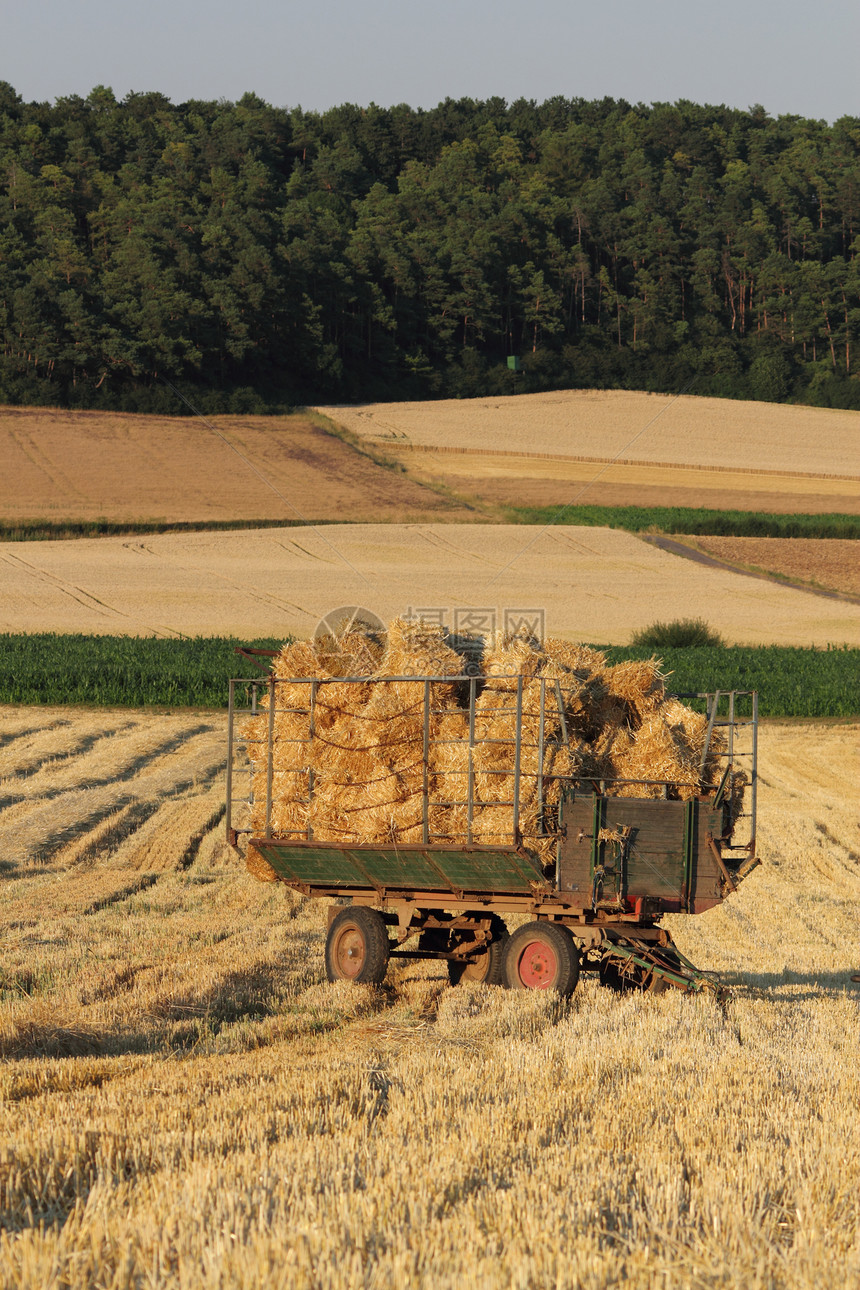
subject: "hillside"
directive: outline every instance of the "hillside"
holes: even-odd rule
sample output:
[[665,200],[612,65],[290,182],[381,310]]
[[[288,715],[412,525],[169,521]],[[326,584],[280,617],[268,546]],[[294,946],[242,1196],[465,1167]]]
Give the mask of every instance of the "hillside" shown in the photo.
[[860,512],[860,413],[766,403],[621,391],[569,390],[552,393],[463,400],[318,407],[319,411],[400,461],[414,476],[437,480],[491,502],[525,505],[562,505],[575,499],[596,504],[702,506],[782,512]]
[[307,416],[202,418],[0,407],[0,519],[185,521],[275,519],[296,522],[339,519],[384,520],[410,518],[465,518],[468,512],[398,472],[385,468]]
[[87,96],[27,104],[6,83],[0,86],[0,155],[9,181],[0,187],[0,226],[7,230],[0,262],[0,401],[179,413],[184,395],[211,412],[262,412],[314,401],[468,396],[568,388],[649,389],[859,408],[857,343],[860,140],[854,118],[828,123],[690,102],[645,104],[555,96],[544,103],[464,98],[424,110],[345,104],[322,113],[271,106],[257,97],[173,105],[161,94],[131,94],[121,103],[102,85]]

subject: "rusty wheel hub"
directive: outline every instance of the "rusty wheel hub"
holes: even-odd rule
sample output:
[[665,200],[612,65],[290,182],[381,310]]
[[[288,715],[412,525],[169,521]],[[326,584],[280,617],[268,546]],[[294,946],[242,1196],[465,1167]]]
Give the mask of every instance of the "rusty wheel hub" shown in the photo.
[[351,979],[357,976],[360,972],[365,959],[366,950],[364,938],[358,928],[354,926],[345,926],[335,942],[333,956],[339,975],[346,979]]
[[558,961],[555,953],[550,946],[540,941],[536,940],[527,944],[520,955],[517,965],[518,974],[525,987],[531,989],[549,989],[558,976]]

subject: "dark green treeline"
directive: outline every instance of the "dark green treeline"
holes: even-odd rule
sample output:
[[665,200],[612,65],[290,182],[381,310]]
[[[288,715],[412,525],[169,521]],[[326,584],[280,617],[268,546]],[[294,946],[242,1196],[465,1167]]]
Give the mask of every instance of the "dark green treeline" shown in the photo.
[[105,88],[50,104],[25,104],[11,87],[0,82],[0,401],[149,410],[180,410],[167,380],[208,409],[263,410],[311,401],[497,393],[564,387],[692,388],[696,393],[860,408],[860,117],[826,123],[687,103],[633,106],[618,100],[446,101],[433,110],[344,106],[320,114],[272,107],[250,94],[238,102],[171,103],[158,93],[128,95],[121,103]]

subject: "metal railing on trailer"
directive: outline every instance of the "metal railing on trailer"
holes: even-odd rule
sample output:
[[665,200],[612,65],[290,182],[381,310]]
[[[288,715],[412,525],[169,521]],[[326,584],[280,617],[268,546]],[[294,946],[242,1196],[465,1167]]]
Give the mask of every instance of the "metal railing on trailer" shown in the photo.
[[[599,794],[634,784],[660,790],[663,797],[680,788],[702,789],[701,777],[711,754],[726,762],[714,797],[715,806],[732,793],[736,776],[742,771],[749,789],[748,808],[736,818],[746,822],[740,836],[725,843],[729,850],[755,855],[758,697],[754,691],[726,691],[683,693],[671,696],[703,706],[708,721],[697,781],[602,778],[551,774],[544,770],[548,746],[572,746],[562,682],[546,678],[529,679],[529,700],[537,705],[524,712],[525,678],[521,675],[485,677],[472,675],[454,677],[405,675],[381,678],[364,676],[278,678],[274,676],[232,679],[229,684],[226,828],[234,846],[243,834],[271,837],[276,742],[310,746],[316,738],[319,697],[329,685],[409,685],[419,691],[402,713],[420,714],[422,783],[422,843],[432,844],[431,816],[435,808],[465,807],[466,827],[445,836],[461,838],[468,845],[481,845],[481,835],[475,831],[475,807],[496,806],[511,808],[511,845],[555,833],[556,821],[545,817],[546,783],[552,780],[591,785]],[[431,745],[460,745],[465,755],[466,799],[431,798]],[[481,774],[510,777],[511,797],[478,802],[475,792],[475,750],[479,745],[500,744],[511,749],[508,768],[481,766]],[[433,706],[433,685],[457,686],[469,732],[460,739],[443,739],[433,734],[433,718],[450,714],[452,707]],[[309,761],[291,770],[307,777],[307,794],[301,801],[308,809],[308,823],[305,829],[288,829],[278,835],[312,842],[315,769]],[[476,738],[477,718],[513,718],[514,738]],[[537,833],[523,835],[520,830],[524,778],[534,782]],[[265,764],[265,807],[261,829],[259,812],[253,825],[255,762]],[[479,711],[476,702],[489,682],[497,695],[511,694],[510,702]],[[278,715],[300,718],[301,735],[275,739]],[[285,687],[299,687],[303,702],[278,703]],[[249,718],[264,719],[262,735],[238,728]],[[523,753],[533,753],[536,770],[523,771]],[[523,716],[528,717],[536,738],[523,739]],[[265,757],[248,757],[248,746],[265,745]],[[714,730],[723,732],[725,748],[712,749]],[[237,797],[236,785],[240,776],[248,777],[246,794]],[[548,720],[553,721],[553,734],[548,737]],[[531,697],[537,680],[537,700]],[[457,773],[443,768],[442,775]]]

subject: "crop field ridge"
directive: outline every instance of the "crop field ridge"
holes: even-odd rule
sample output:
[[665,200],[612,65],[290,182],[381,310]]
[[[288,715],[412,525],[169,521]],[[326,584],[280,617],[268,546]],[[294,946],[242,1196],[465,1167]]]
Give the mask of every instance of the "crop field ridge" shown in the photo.
[[473,447],[466,445],[441,444],[430,447],[403,441],[395,446],[396,453],[413,453],[422,451],[445,455],[528,458],[540,461],[567,461],[594,465],[645,466],[663,470],[687,470],[711,472],[741,473],[789,478],[833,480],[860,483],[860,475],[825,473],[812,469],[806,470],[795,470],[722,464],[700,461],[668,461],[612,456],[595,456],[550,452],[533,452],[526,449]]
[[[526,1290],[538,1286],[802,1290],[860,1279],[860,1147],[855,1130],[860,1084],[860,996],[848,979],[857,968],[860,869],[856,825],[860,803],[857,724],[763,723],[758,837],[762,864],[725,904],[703,916],[667,920],[683,953],[733,986],[730,1000],[613,993],[586,976],[572,997],[449,983],[441,965],[400,960],[381,989],[324,982],[325,904],[252,879],[222,839],[224,717],[15,708],[5,710],[1,775],[17,784],[18,804],[0,809],[0,830],[14,818],[18,851],[5,850],[0,940],[0,1279],[3,1290],[164,1287],[320,1287]],[[41,804],[85,796],[92,754],[135,775],[114,788],[96,788],[91,813],[61,842]],[[77,755],[95,731],[108,728],[112,735]]]

